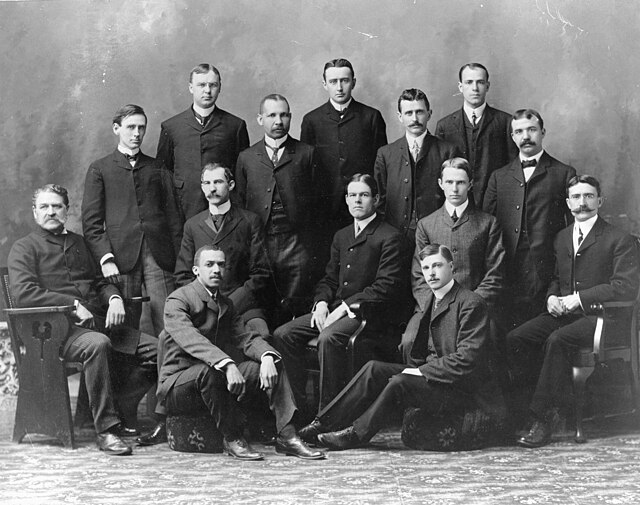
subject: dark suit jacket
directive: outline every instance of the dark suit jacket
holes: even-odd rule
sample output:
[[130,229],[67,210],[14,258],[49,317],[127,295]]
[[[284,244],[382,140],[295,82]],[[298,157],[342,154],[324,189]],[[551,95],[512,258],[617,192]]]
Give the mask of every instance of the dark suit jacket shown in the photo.
[[212,117],[203,129],[199,122],[195,118],[192,107],[162,123],[158,147],[157,156],[173,174],[174,182],[185,219],[189,218],[207,208],[208,204],[200,188],[200,173],[205,164],[212,162],[219,162],[232,169],[235,165],[239,153],[250,145],[245,121],[215,106]]
[[276,185],[291,226],[298,231],[302,231],[312,225],[317,212],[317,189],[316,185],[318,176],[314,153],[314,148],[289,136],[277,167],[275,169],[266,150],[264,138],[241,153],[236,166],[236,190],[241,205],[258,215],[264,225],[266,225],[271,207],[273,191]]
[[506,413],[501,391],[492,376],[491,365],[492,349],[489,334],[489,320],[486,304],[480,296],[462,287],[455,281],[452,289],[443,297],[437,309],[432,313],[433,292],[428,296],[427,309],[421,321],[415,344],[428,340],[426,360],[423,356],[417,356],[417,348],[412,349],[412,355],[423,376],[430,381],[454,386],[472,394],[478,406],[486,412],[497,414],[501,417]]
[[[82,236],[71,232],[59,235],[55,235],[39,227],[38,229],[14,243],[8,256],[8,266],[11,291],[17,307],[34,307],[64,305],[73,305],[76,299],[97,317],[98,328],[106,313],[105,308],[112,296],[121,296],[117,286],[106,282],[100,274],[85,242]],[[120,328],[116,331],[109,332],[112,344],[115,350],[129,354],[135,354],[140,332],[126,328]],[[74,339],[89,330],[72,325],[68,339]]]
[[262,223],[257,215],[233,204],[224,219],[224,224],[217,233],[214,229],[213,222],[208,209],[191,218],[185,223],[182,243],[175,270],[176,281],[179,287],[185,285],[195,280],[192,270],[195,251],[204,245],[210,244],[215,245],[224,251],[226,262],[225,273],[221,290],[222,294],[230,298],[239,314],[244,314],[246,319],[264,316],[258,308],[258,297],[268,283],[270,272],[262,237]]
[[340,218],[348,215],[344,200],[345,184],[355,173],[365,173],[372,174],[377,149],[387,143],[386,126],[381,114],[378,110],[353,100],[342,118],[329,101],[308,113],[303,118],[301,129],[301,141],[315,147],[322,173],[318,190],[322,196],[324,209],[329,218]]
[[437,182],[442,164],[445,160],[458,155],[459,151],[454,145],[427,134],[424,139],[423,145],[416,165],[416,181],[412,179],[411,156],[405,135],[391,144],[381,147],[378,151],[375,163],[375,175],[379,188],[381,199],[379,208],[386,221],[405,233],[410,223],[413,201],[413,188],[415,184],[416,210],[418,219],[427,216],[444,204],[444,195]]
[[195,281],[176,290],[167,298],[164,315],[164,329],[159,336],[158,353],[159,375],[157,395],[161,402],[177,379],[177,373],[194,365],[204,363],[212,367],[222,360],[230,358],[238,362],[248,360],[259,362],[266,351],[280,356],[270,345],[255,333],[246,331],[241,319],[234,309],[231,301],[220,294],[216,303],[199,281]]
[[462,108],[439,120],[436,126],[435,135],[456,145],[465,159],[469,159],[469,153],[475,148],[475,161],[473,186],[471,190],[476,207],[481,208],[484,193],[491,173],[497,169],[506,165],[518,155],[518,149],[511,137],[511,115],[487,105],[480,123],[476,141],[474,146],[468,146],[464,118],[464,112]]
[[139,257],[144,236],[156,262],[164,270],[173,272],[182,234],[182,220],[175,198],[170,175],[161,163],[141,153],[133,169],[126,157],[116,149],[113,153],[92,163],[87,171],[82,206],[82,221],[85,238],[97,262],[107,253],[114,253],[116,265],[123,274],[133,269]]
[[483,210],[495,216],[503,231],[503,238],[508,264],[513,260],[518,242],[522,231],[521,227],[523,207],[526,203],[526,221],[531,253],[535,262],[538,275],[542,281],[548,283],[553,273],[554,259],[552,254],[553,240],[556,234],[568,224],[572,222],[573,218],[566,204],[566,184],[576,173],[574,168],[565,164],[550,156],[545,150],[526,187],[520,161],[518,156],[509,164],[491,174],[483,202]]
[[598,217],[591,231],[583,240],[574,259],[572,235],[573,225],[566,228],[557,235],[554,242],[556,261],[555,273],[546,296],[565,296],[574,292],[572,281],[572,271],[575,281],[575,289],[579,294],[584,311],[589,314],[591,304],[612,301],[630,301],[636,298],[640,281],[637,249],[632,237]]
[[326,301],[332,310],[343,301],[349,304],[366,300],[398,303],[397,299],[401,290],[401,281],[403,273],[403,262],[402,239],[397,230],[383,221],[378,215],[356,238],[353,224],[340,230],[335,234],[331,248],[331,256],[323,278],[316,287],[314,302]]
[[416,233],[416,246],[412,268],[412,288],[414,297],[420,309],[424,312],[431,290],[425,280],[420,267],[419,251],[429,243],[438,243],[446,246],[451,250],[454,260],[454,278],[459,284],[481,296],[489,306],[496,306],[504,280],[504,263],[505,253],[502,241],[502,234],[496,218],[472,207],[471,202],[455,224],[444,206],[418,222]]

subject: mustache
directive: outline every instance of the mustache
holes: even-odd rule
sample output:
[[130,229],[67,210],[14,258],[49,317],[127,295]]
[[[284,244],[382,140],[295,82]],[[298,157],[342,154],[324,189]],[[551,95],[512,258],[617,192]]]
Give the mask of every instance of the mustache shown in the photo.
[[574,213],[589,211],[593,210],[592,208],[587,205],[582,205],[579,207],[574,209],[573,212]]
[[529,145],[534,146],[537,144],[535,142],[531,141],[524,141],[520,144],[521,148],[523,146]]

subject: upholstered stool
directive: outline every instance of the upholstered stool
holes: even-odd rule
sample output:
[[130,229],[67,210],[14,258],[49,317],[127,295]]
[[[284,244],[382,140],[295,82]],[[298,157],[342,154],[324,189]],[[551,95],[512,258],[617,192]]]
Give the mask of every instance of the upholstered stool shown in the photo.
[[405,411],[401,435],[403,443],[409,448],[421,450],[446,452],[479,449],[499,442],[504,435],[505,429],[504,422],[496,419],[480,410],[475,410],[456,415],[434,415],[417,408],[412,408]]
[[207,414],[201,414],[199,415],[169,415],[166,420],[166,428],[169,447],[174,451],[187,452],[218,453],[222,452],[222,436],[216,427],[213,419]]

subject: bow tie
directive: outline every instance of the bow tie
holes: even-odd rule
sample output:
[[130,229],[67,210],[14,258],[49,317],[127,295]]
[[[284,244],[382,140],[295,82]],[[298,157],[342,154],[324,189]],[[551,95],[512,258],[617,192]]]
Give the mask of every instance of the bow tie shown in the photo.
[[138,154],[132,155],[125,153],[124,154],[125,156],[129,162],[134,162],[137,160]]
[[349,107],[345,108],[339,111],[340,118],[343,118],[346,114],[348,110],[348,108]]
[[529,160],[525,160],[521,161],[521,165],[523,169],[526,168],[531,167],[535,167],[537,164],[537,160],[535,159],[531,159]]

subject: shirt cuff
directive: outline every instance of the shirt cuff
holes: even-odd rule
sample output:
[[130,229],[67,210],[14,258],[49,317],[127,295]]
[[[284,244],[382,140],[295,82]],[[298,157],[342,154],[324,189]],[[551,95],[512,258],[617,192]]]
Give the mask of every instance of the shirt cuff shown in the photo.
[[356,315],[350,309],[349,305],[344,301],[342,301],[341,305],[345,311],[349,318],[354,319],[356,318]]
[[110,253],[106,253],[100,260],[100,264],[101,266],[106,262],[110,260],[115,260],[115,258],[114,254]]
[[261,356],[261,361],[265,356],[270,355],[274,357],[274,363],[276,363],[280,362],[281,358],[276,352],[270,351],[265,351]]
[[401,372],[404,374],[418,376],[423,376],[419,369],[417,368],[406,368]]
[[122,297],[119,295],[114,295],[116,294],[109,296],[109,303],[110,303],[112,299],[116,298],[122,300]]
[[216,369],[216,370],[221,371],[229,364],[234,362],[232,359],[228,358],[224,358],[212,366]]

